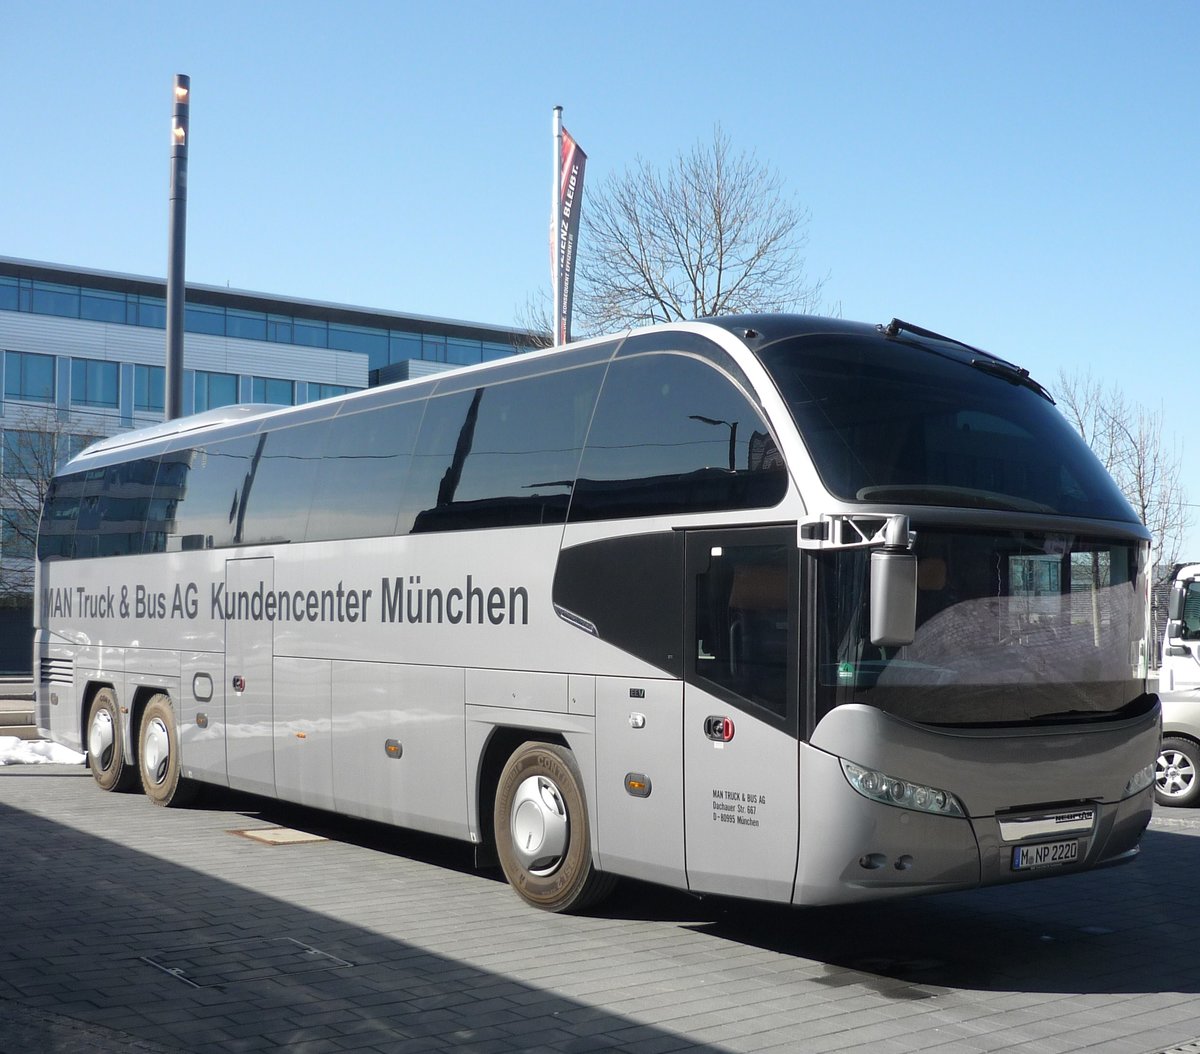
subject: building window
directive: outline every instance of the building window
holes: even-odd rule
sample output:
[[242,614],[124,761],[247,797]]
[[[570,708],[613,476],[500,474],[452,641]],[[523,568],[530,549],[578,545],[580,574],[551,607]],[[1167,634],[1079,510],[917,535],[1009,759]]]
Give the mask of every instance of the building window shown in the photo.
[[71,405],[113,408],[118,406],[119,369],[117,363],[99,360],[81,359],[73,359],[71,373]]
[[99,290],[83,289],[81,294],[80,317],[84,319],[124,324],[126,320],[126,294]]
[[135,296],[131,295],[128,299],[127,308],[127,320],[142,327],[165,329],[166,321],[166,300],[147,296]]
[[252,387],[252,401],[258,403],[268,403],[284,405],[292,405],[295,399],[294,388],[294,382],[288,380],[258,377],[254,377]]
[[165,368],[160,366],[134,365],[134,411],[163,412],[165,408]]
[[265,313],[259,312],[242,311],[230,308],[226,310],[226,335],[230,337],[262,341],[266,339],[267,324]]
[[6,351],[5,356],[5,398],[47,402],[53,402],[55,383],[55,360],[53,356],[28,352]]
[[289,316],[268,314],[267,319],[267,340],[272,342],[287,343],[293,343],[293,319]]
[[225,336],[225,312],[223,308],[200,305],[185,304],[184,317],[184,329],[189,332],[201,333],[221,336]]
[[32,282],[32,313],[55,315],[65,317],[78,318],[80,313],[80,287],[40,282]]
[[0,310],[17,311],[19,306],[18,285],[16,278],[0,277]]
[[8,559],[31,559],[34,554],[34,544],[37,532],[37,525],[31,510],[15,508],[0,509],[0,557]]
[[25,430],[4,430],[2,442],[2,463],[0,467],[4,475],[12,479],[48,480],[56,469],[55,440],[50,433]]
[[237,403],[237,375],[196,371],[195,378],[195,396],[194,405],[195,413]]
[[310,402],[347,394],[354,389],[344,385],[316,383],[310,382],[308,386],[308,398]]

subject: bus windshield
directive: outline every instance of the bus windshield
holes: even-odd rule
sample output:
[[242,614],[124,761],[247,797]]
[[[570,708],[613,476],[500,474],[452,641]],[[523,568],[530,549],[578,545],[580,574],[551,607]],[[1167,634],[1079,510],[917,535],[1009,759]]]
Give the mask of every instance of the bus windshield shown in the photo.
[[1143,548],[1132,542],[1109,542],[1030,532],[968,532],[918,525],[915,549],[918,560],[917,632],[911,646],[883,649],[870,644],[869,553],[863,550],[832,551],[818,555],[818,706],[820,714],[847,702],[865,703],[914,722],[947,726],[1098,719],[1112,716],[1141,695],[1143,683],[1136,678],[1145,628]]
[[1081,438],[1046,397],[987,368],[996,361],[952,346],[831,334],[795,337],[767,346],[756,353],[782,392],[824,485],[839,499],[866,503],[928,505],[1050,513],[1129,522],[1138,521],[1121,493]]

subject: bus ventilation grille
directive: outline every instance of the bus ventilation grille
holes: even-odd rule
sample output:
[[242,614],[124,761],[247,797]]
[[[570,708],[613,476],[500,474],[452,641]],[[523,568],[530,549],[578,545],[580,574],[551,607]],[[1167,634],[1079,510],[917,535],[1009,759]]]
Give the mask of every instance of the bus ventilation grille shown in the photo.
[[42,684],[49,684],[63,686],[71,686],[73,682],[73,662],[69,659],[42,658],[40,664],[40,679]]

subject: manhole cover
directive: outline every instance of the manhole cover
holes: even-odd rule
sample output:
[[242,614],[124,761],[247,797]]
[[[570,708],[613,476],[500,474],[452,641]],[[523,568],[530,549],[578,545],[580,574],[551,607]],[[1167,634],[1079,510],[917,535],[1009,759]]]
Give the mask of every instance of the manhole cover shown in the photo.
[[142,957],[145,962],[196,988],[206,988],[285,975],[290,976],[317,971],[350,967],[354,964],[290,938],[267,938],[225,942],[173,950]]
[[303,844],[328,841],[325,837],[309,833],[280,827],[258,828],[231,831],[230,833],[269,845],[288,845]]

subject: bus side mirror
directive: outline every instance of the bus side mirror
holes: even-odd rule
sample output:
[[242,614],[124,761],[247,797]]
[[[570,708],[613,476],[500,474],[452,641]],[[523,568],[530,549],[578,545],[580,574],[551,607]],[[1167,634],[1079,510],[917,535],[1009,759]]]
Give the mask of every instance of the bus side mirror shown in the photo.
[[1177,640],[1183,636],[1183,623],[1179,620],[1172,619],[1168,621],[1166,629],[1166,635],[1168,640]]
[[1174,623],[1182,620],[1186,593],[1186,583],[1180,582],[1174,582],[1171,586],[1168,601],[1168,619]]
[[870,589],[871,594],[870,637],[872,644],[883,647],[892,647],[911,644],[915,636],[917,592],[917,560],[915,554],[905,551],[890,551],[885,549],[871,552]]

